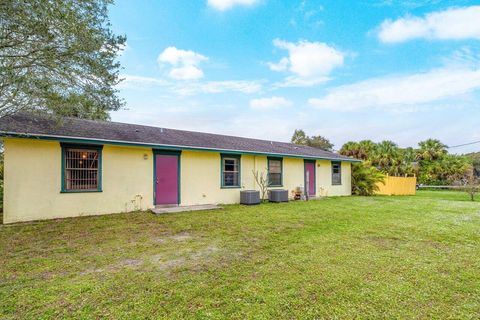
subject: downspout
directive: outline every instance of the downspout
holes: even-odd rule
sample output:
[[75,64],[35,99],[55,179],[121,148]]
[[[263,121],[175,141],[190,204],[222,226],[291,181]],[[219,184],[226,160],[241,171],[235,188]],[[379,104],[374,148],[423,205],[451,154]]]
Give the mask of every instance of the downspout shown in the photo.
[[[257,157],[258,156],[254,155],[254,162],[253,169],[255,173],[257,169]],[[252,185],[252,190],[257,190],[255,189],[256,185],[255,179],[253,179],[252,181],[253,187]]]

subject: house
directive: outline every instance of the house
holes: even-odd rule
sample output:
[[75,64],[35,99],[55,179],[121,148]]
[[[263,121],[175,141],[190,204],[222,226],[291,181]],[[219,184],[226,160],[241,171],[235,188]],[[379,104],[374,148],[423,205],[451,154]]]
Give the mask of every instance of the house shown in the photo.
[[4,223],[151,209],[155,206],[239,203],[241,189],[258,189],[253,176],[253,171],[268,173],[270,188],[288,189],[290,195],[296,187],[302,187],[313,197],[351,195],[351,163],[357,160],[319,149],[289,143],[169,129],[123,123],[94,121],[70,118],[61,119],[45,116],[26,114],[18,114],[0,119],[0,132],[4,145]]

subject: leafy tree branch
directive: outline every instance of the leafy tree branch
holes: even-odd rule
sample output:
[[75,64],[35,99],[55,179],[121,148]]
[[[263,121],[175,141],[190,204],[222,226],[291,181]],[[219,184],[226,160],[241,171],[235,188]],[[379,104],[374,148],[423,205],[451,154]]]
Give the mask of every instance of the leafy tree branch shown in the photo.
[[119,52],[125,45],[126,37],[113,34],[108,16],[108,5],[112,4],[111,0],[27,0],[23,1],[0,1],[0,117],[22,111],[41,111],[64,116],[71,116],[92,119],[109,119],[109,112],[120,109],[124,103],[117,95],[116,85],[121,81],[119,77],[120,64],[116,59]]

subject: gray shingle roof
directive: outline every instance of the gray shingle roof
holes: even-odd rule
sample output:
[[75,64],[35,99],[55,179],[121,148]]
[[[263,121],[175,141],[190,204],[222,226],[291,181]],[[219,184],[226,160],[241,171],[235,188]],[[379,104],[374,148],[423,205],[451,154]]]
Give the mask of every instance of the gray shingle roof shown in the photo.
[[164,148],[171,147],[177,149],[202,149],[228,152],[233,151],[244,153],[291,156],[309,158],[355,161],[355,159],[342,156],[335,153],[315,148],[288,143],[214,134],[162,128],[147,126],[114,122],[95,121],[73,118],[56,119],[51,117],[27,114],[18,114],[0,119],[0,133],[4,136],[29,136],[62,140],[66,141],[85,140],[91,140],[104,143],[119,143]]

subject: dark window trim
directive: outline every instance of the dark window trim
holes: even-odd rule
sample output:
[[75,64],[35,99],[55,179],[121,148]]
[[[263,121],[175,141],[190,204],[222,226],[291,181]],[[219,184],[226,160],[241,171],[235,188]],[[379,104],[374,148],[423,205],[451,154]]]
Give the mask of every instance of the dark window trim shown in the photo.
[[[332,170],[331,168],[332,172],[331,177],[332,181],[332,185],[342,185],[342,163],[339,161],[333,161],[331,162]],[[339,176],[340,178],[338,183],[336,182],[334,182],[333,177],[334,173],[333,170],[334,164],[338,164],[339,166]]]
[[[102,166],[103,160],[103,155],[102,153],[103,149],[103,145],[76,144],[72,143],[60,143],[61,147],[61,189],[60,193],[84,193],[99,192],[103,192],[102,187],[103,180],[102,182],[103,170]],[[98,164],[98,180],[97,189],[85,190],[67,190],[65,184],[65,151],[70,148],[74,148],[95,150],[99,153]]]
[[[268,186],[271,187],[283,187],[283,158],[279,157],[267,157],[267,168],[268,182]],[[280,161],[281,172],[280,173],[280,184],[275,185],[270,183],[270,168],[269,164],[271,160],[276,161]]]
[[[239,154],[233,154],[223,153],[219,155],[221,155],[220,168],[220,174],[221,184],[220,184],[222,189],[230,189],[241,188],[241,155]],[[226,186],[224,183],[224,167],[223,163],[225,158],[234,158],[238,160],[238,185],[232,186]]]

